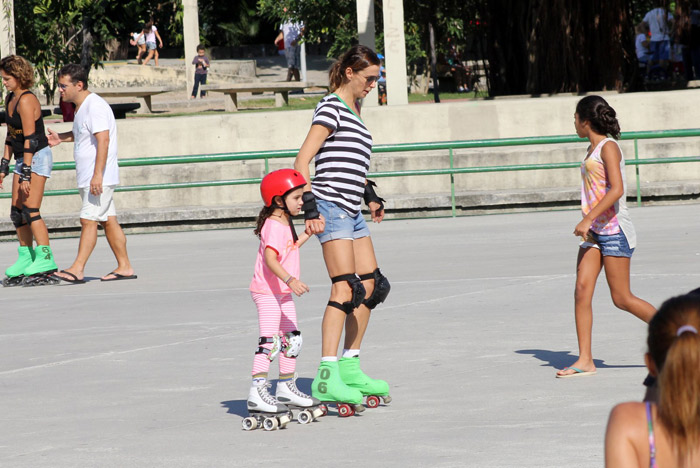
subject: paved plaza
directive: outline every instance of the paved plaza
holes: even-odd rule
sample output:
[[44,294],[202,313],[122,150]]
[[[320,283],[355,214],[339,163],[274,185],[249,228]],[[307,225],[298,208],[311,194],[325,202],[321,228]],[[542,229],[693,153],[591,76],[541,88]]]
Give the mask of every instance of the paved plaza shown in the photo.
[[[243,467],[248,466],[461,467],[602,467],[603,439],[608,412],[616,402],[639,399],[643,396],[645,325],[613,306],[602,274],[594,301],[594,353],[599,374],[575,379],[555,379],[555,370],[573,362],[577,353],[573,314],[573,296],[577,240],[571,233],[581,214],[576,210],[456,218],[387,221],[371,227],[380,267],[393,286],[388,300],[374,311],[361,355],[365,371],[391,383],[392,403],[347,419],[329,415],[307,426],[291,423],[285,430],[244,432],[241,428],[258,334],[256,310],[247,290],[258,244],[250,229],[129,235],[128,249],[139,280],[103,283],[98,280],[115,266],[105,239],[101,237],[87,269],[88,284],[0,289],[0,467]],[[700,286],[700,204],[632,208],[639,244],[632,263],[632,291],[653,304]],[[297,367],[300,387],[308,391],[320,357],[320,322],[330,285],[316,239],[302,248],[302,277],[312,291],[296,301],[304,343]],[[76,254],[78,239],[59,239],[52,242],[59,267],[68,267]],[[0,242],[2,269],[15,260],[16,242]],[[277,361],[273,363],[270,377],[276,377]]]

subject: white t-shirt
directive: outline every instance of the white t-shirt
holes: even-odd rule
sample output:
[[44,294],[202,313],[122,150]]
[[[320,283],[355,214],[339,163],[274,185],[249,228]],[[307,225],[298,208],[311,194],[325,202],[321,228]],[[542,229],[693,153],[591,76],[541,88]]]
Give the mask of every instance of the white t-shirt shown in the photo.
[[103,177],[103,186],[119,185],[119,176],[117,156],[117,127],[113,112],[107,102],[103,98],[91,92],[82,103],[75,114],[72,131],[74,138],[74,157],[76,164],[76,173],[78,189],[89,187],[94,171],[97,152],[97,141],[95,134],[105,130],[109,131],[109,141],[107,161]]
[[284,45],[286,49],[292,46],[292,42],[297,41],[301,35],[301,30],[304,28],[303,23],[297,23],[285,22],[280,28],[283,33],[284,39]]
[[655,8],[648,12],[643,19],[649,26],[651,34],[651,41],[656,42],[670,39],[669,34],[670,26],[673,16],[670,12],[666,12],[663,8]]
[[157,31],[157,26],[153,25],[150,32],[146,33],[145,38],[146,38],[146,42],[150,42],[155,43],[156,41],[156,36],[155,32]]
[[648,46],[643,45],[645,40],[647,36],[643,33],[639,33],[636,37],[635,41],[636,53],[638,60],[642,62],[648,62],[651,56],[649,52]]

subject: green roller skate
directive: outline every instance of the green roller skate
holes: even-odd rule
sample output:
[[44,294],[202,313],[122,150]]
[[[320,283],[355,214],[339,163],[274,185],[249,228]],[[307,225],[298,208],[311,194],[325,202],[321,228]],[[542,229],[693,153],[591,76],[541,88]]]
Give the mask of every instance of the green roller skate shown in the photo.
[[25,277],[25,271],[32,263],[34,259],[34,250],[28,246],[18,246],[18,260],[12,265],[6,269],[5,273],[6,277],[2,282],[4,287],[9,287],[21,285]]
[[58,270],[50,246],[37,246],[34,251],[35,257],[33,263],[25,270],[24,275],[23,286],[37,286],[54,284],[58,284],[61,280],[51,275]]
[[344,384],[340,377],[337,361],[321,361],[317,375],[312,384],[312,396],[324,403],[321,407],[325,415],[327,412],[327,408],[326,404],[332,404],[336,405],[339,417],[344,417],[351,416],[358,412],[364,411],[364,407],[361,405],[363,396],[361,392]]
[[387,382],[383,380],[373,379],[364,374],[360,368],[360,360],[358,356],[353,358],[340,358],[339,363],[340,376],[345,384],[350,387],[359,390],[366,398],[366,406],[373,408],[379,407],[380,397],[386,405],[393,399],[389,395],[389,386]]

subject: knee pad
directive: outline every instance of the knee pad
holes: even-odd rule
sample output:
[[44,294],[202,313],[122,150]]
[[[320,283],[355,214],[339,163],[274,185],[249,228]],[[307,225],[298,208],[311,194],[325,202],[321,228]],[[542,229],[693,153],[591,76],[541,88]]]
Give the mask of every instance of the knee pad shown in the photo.
[[363,300],[363,303],[371,310],[375,308],[380,303],[384,302],[389,293],[391,288],[388,280],[381,272],[379,268],[377,268],[371,273],[360,275],[360,279],[365,280],[374,279],[374,289],[370,297]]
[[30,208],[26,206],[25,205],[22,209],[22,214],[27,223],[31,225],[32,222],[42,219],[40,215],[32,216],[32,213],[38,213],[41,211],[37,208]]
[[300,331],[296,330],[295,331],[284,333],[284,342],[283,346],[284,350],[284,356],[290,358],[296,358],[299,354],[302,347],[303,341],[302,336]]
[[[268,359],[271,361],[273,361],[280,351],[282,346],[281,339],[279,335],[274,335],[271,337],[260,337],[257,350],[254,354],[266,354]],[[263,347],[262,345],[272,343],[272,347],[269,349]]]
[[366,293],[366,291],[359,277],[355,274],[344,274],[346,275],[341,275],[331,278],[333,284],[342,281],[347,281],[352,291],[352,299],[341,304],[335,301],[329,301],[328,305],[342,310],[347,314],[352,313],[362,302]]
[[17,229],[27,224],[23,216],[21,209],[13,205],[11,208],[10,218],[13,224]]

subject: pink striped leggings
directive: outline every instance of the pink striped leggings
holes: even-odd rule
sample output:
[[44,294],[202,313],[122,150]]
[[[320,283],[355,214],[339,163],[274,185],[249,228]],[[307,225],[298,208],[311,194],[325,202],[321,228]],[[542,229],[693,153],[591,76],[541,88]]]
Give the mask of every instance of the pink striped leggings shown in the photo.
[[[259,337],[271,337],[276,334],[281,335],[285,333],[297,330],[297,321],[295,305],[291,293],[283,295],[260,294],[251,292],[252,298],[256,305],[259,319]],[[267,373],[270,366],[270,362],[266,354],[255,354],[253,364],[252,375]],[[296,359],[285,357],[283,351],[277,357],[279,361],[279,374],[290,374],[295,373]],[[267,349],[271,349],[273,343],[266,343],[261,346]]]

